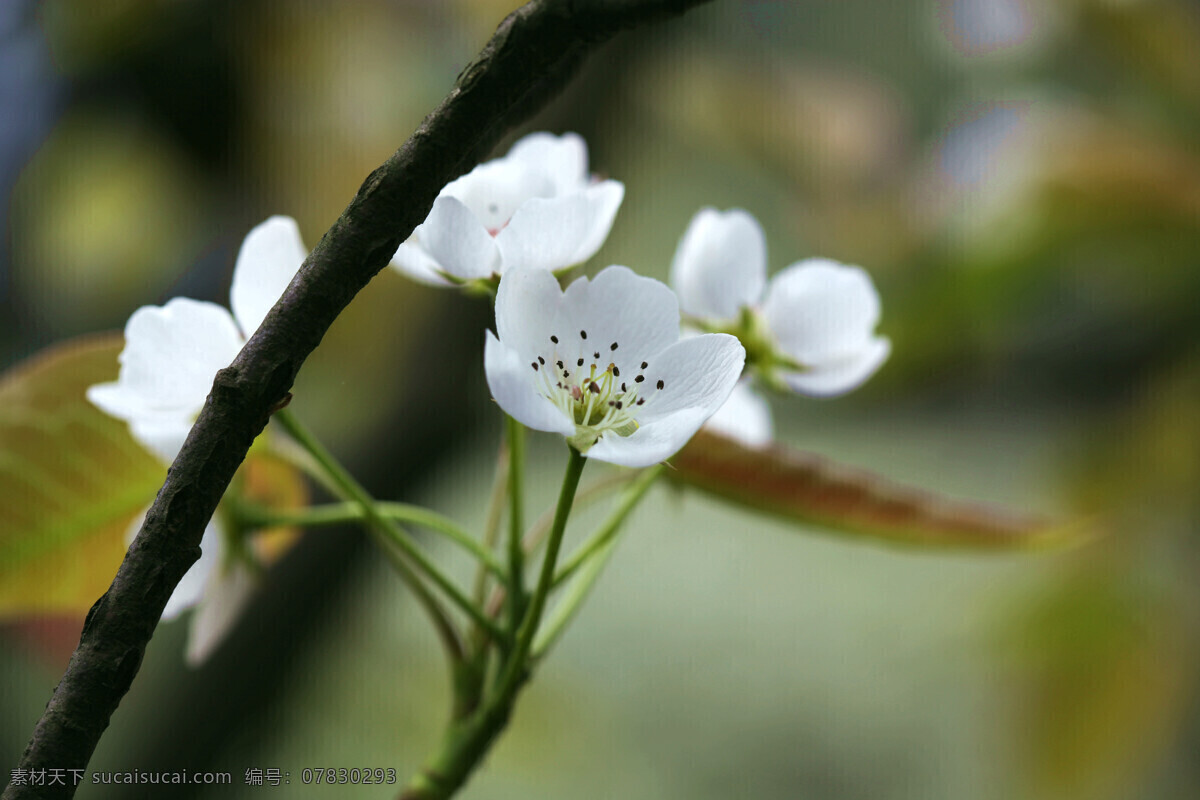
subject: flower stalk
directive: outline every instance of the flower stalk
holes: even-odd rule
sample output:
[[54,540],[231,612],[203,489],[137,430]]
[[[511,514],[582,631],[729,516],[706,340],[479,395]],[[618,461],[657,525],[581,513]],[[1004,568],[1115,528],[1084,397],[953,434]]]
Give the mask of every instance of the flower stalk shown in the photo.
[[441,606],[428,592],[417,573],[413,569],[413,565],[433,582],[465,613],[477,624],[498,640],[505,639],[505,633],[476,606],[420,549],[400,528],[381,514],[374,499],[357,481],[288,410],[281,410],[276,415],[284,429],[311,455],[327,474],[342,496],[358,505],[368,523],[368,529],[376,538],[396,547],[406,558],[394,562],[403,580],[417,595],[433,620],[448,650],[456,655],[456,660],[461,660],[464,656],[459,634]]
[[451,722],[438,752],[413,778],[400,800],[439,800],[450,797],[461,787],[489,750],[510,719],[516,698],[531,669],[533,644],[553,582],[558,555],[586,459],[576,449],[568,447],[569,456],[539,577],[517,632],[516,640],[501,668],[495,687],[476,712]]

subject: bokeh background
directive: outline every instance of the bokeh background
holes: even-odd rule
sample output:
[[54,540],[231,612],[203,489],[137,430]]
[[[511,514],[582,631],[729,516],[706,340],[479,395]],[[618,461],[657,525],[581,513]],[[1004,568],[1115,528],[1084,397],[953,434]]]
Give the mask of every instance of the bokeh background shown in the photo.
[[[579,131],[588,140],[593,170],[626,183],[626,200],[595,267],[618,262],[664,280],[677,240],[700,205],[748,208],[767,231],[771,272],[813,254],[864,265],[879,285],[893,358],[865,388],[841,400],[773,399],[781,441],[948,495],[1093,521],[1106,535],[1070,551],[999,555],[925,553],[834,537],[660,489],[638,512],[591,602],[524,697],[510,731],[463,796],[479,798],[1095,799],[1200,797],[1200,543],[1200,66],[1200,11],[1186,0],[718,0],[680,19],[620,37],[590,60],[574,84],[523,130]],[[514,3],[509,0],[121,0],[5,0],[0,7],[0,367],[74,334],[120,329],[134,308],[179,294],[224,302],[234,256],[245,231],[272,213],[296,216],[310,246],[332,222],[360,183],[434,107]],[[178,789],[178,797],[391,796],[391,789],[298,786],[303,767],[395,767],[402,781],[435,745],[449,697],[436,643],[396,580],[356,530],[310,533],[268,576],[259,598],[225,646],[198,671],[182,665],[185,621],[162,625],[90,768],[97,770],[230,770],[233,787]],[[386,270],[357,299],[302,371],[293,407],[379,496],[429,503],[472,526],[481,522],[500,426],[483,384],[480,346],[490,313],[483,302],[415,285]],[[5,623],[0,631],[0,761],[14,765],[78,635],[79,618]],[[557,441],[534,436],[533,510],[552,500],[562,463]],[[290,771],[289,787],[244,787],[247,768]],[[78,797],[125,797],[119,787],[87,786]]]

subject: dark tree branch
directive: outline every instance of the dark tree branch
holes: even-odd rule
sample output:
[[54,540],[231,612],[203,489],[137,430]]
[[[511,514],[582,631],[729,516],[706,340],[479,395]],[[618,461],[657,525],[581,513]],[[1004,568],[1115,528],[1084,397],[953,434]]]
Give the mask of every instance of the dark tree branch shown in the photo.
[[[505,19],[477,59],[463,71],[447,98],[423,122],[404,145],[368,177],[348,207],[312,251],[292,283],[232,364],[217,374],[211,394],[110,587],[89,611],[79,643],[20,761],[20,770],[84,769],[112,715],[138,671],[147,644],[175,586],[198,557],[201,534],[254,438],[264,429],[272,408],[286,396],[301,365],[348,303],[389,260],[399,243],[426,217],[441,187],[478,163],[508,130],[525,120],[560,91],[591,49],[621,30],[684,11],[707,0],[534,0]],[[9,785],[2,798],[69,798],[76,791],[69,778],[64,786]]]

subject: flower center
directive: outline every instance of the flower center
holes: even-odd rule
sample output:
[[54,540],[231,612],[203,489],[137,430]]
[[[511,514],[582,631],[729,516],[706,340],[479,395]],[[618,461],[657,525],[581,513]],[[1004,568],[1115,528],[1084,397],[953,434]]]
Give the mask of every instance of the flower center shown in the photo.
[[571,438],[571,443],[582,452],[597,442],[601,436],[610,431],[622,437],[632,435],[639,427],[637,417],[666,385],[662,379],[648,381],[646,374],[650,363],[641,360],[636,376],[623,376],[616,362],[602,358],[602,350],[609,356],[619,350],[619,341],[614,341],[602,348],[589,347],[586,330],[581,330],[574,341],[563,342],[557,334],[550,336],[550,345],[545,354],[538,354],[530,366],[539,376],[539,390],[573,421],[576,427],[576,436]]

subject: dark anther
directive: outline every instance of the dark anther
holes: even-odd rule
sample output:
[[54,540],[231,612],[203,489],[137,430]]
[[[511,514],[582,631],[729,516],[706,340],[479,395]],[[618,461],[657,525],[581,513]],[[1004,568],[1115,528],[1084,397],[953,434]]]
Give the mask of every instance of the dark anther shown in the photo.
[[621,385],[621,390],[623,393],[628,391],[625,383],[623,382]]
[[664,381],[660,379],[657,383],[657,385],[656,383],[657,389],[662,390],[664,387]]
[[610,351],[614,351],[619,348],[618,347],[618,343],[614,341],[610,346]]
[[557,336],[555,335],[551,335],[550,339],[553,343],[557,344],[559,341]]
[[570,375],[569,371],[568,371],[564,369],[563,373],[563,377],[568,379]]
[[588,390],[595,394],[599,394],[600,390],[598,384],[594,381],[588,384]]
[[616,407],[618,410],[622,409],[623,405],[622,401],[617,401],[616,403]]
[[585,340],[587,339],[587,334],[585,330],[581,330],[580,333],[581,338]]
[[538,370],[539,366],[537,362],[531,362],[531,365],[535,372],[536,371]]
[[639,375],[635,377],[635,381],[636,383],[640,383],[644,381],[644,377],[643,375]]
[[645,370],[648,366],[648,362],[644,361],[641,364],[641,369]]
[[599,352],[594,352],[593,357],[595,358],[593,359],[599,360],[600,356]]
[[636,403],[636,405],[642,405],[646,402],[644,398],[639,398]]
[[612,368],[612,372],[615,378],[620,376],[619,368],[614,365]]
[[580,357],[577,361],[577,366],[581,367],[583,366],[585,361],[584,358]]
[[545,364],[545,361],[543,357],[539,355],[537,358],[538,362],[543,365]]
[[564,366],[564,364],[562,360],[558,360],[556,363],[558,367],[558,368],[562,369]]

